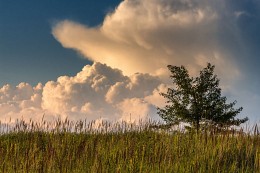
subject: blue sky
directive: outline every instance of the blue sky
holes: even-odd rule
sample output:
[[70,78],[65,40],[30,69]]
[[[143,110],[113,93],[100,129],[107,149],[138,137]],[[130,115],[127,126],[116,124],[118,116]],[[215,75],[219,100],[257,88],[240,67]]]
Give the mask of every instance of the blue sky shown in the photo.
[[259,78],[260,70],[260,33],[260,0],[221,0],[217,1],[197,0],[182,1],[178,0],[128,0],[124,1],[116,0],[54,0],[22,0],[18,1],[0,0],[0,119],[4,119],[9,116],[17,119],[22,114],[31,118],[39,119],[43,114],[53,116],[60,115],[74,119],[85,117],[92,119],[98,118],[118,120],[129,118],[129,114],[136,115],[135,119],[149,115],[157,117],[156,106],[162,106],[164,101],[158,94],[166,89],[169,82],[166,66],[170,64],[175,65],[185,65],[194,76],[208,61],[216,65],[216,72],[221,80],[224,95],[228,96],[230,101],[237,100],[239,106],[244,106],[244,111],[240,116],[248,116],[251,120],[251,124],[260,121],[258,108],[260,104],[260,82]]
[[85,1],[79,0],[64,0],[60,1],[46,0],[22,0],[18,1],[0,0],[0,81],[0,85],[9,84],[17,85],[21,82],[28,82],[33,85],[41,82],[45,83],[49,80],[53,80],[62,75],[70,75],[75,74],[86,64],[91,63],[87,60],[82,58],[75,52],[71,50],[62,48],[58,42],[53,37],[51,33],[51,27],[53,23],[60,20],[69,19],[80,22],[90,26],[95,26],[101,24],[107,12],[112,11],[120,1],[116,0],[105,1],[103,0],[89,0]]

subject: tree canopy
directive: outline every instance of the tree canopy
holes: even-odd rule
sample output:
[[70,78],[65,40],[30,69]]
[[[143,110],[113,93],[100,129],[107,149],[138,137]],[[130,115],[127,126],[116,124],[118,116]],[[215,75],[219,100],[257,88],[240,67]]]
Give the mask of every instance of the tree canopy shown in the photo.
[[169,88],[166,93],[161,93],[162,96],[166,98],[167,105],[163,108],[158,108],[158,112],[161,117],[169,124],[177,124],[181,123],[188,124],[187,128],[192,128],[198,130],[202,128],[212,127],[221,128],[233,126],[238,126],[242,123],[246,122],[248,118],[239,119],[235,117],[241,112],[243,108],[241,107],[237,109],[234,108],[236,101],[230,103],[226,103],[227,98],[221,95],[221,89],[219,86],[219,80],[215,74],[214,76],[214,70],[215,66],[208,63],[206,67],[201,70],[198,77],[190,77],[187,69],[183,66],[176,66],[168,65],[168,69],[170,70],[171,74],[170,78],[171,78],[173,83],[173,87]]

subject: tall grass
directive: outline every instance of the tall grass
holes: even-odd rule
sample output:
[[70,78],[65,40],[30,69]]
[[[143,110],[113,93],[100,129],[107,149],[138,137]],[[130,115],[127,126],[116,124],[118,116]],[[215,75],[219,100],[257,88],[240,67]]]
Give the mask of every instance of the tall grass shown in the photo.
[[136,126],[123,123],[115,124],[105,123],[97,125],[93,122],[87,123],[86,121],[72,122],[67,120],[63,121],[58,120],[54,124],[45,122],[41,123],[17,121],[15,125],[9,126],[3,123],[0,138],[0,172],[92,172],[120,172],[124,173],[131,172],[135,173],[142,172],[171,172],[182,173],[199,172],[203,173],[208,172],[246,172],[251,173],[256,172],[260,172],[260,137],[257,133],[253,134],[243,133],[210,133],[210,131],[198,133],[187,133],[179,131],[174,132],[153,130],[149,128],[150,124],[143,124]]

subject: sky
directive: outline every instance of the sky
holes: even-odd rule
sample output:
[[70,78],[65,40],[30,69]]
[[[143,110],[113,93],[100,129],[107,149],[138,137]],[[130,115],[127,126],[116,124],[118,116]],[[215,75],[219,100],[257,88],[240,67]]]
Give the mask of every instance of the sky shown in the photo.
[[209,61],[216,66],[216,73],[220,79],[223,96],[227,96],[229,101],[237,100],[237,107],[242,106],[245,110],[238,116],[243,117],[248,116],[251,124],[258,123],[260,119],[259,113],[260,97],[260,82],[259,78],[260,70],[260,47],[260,0],[254,0],[140,0],[109,0],[90,0],[86,1],[78,0],[46,1],[34,0],[22,0],[18,1],[0,0],[0,121],[19,118],[40,120],[44,114],[47,119],[53,119],[59,117],[67,117],[72,120],[87,119],[101,119],[115,121],[119,120],[132,121],[144,118],[158,119],[156,107],[163,107],[165,101],[158,93],[166,91],[171,84],[166,65],[184,65],[194,77]]

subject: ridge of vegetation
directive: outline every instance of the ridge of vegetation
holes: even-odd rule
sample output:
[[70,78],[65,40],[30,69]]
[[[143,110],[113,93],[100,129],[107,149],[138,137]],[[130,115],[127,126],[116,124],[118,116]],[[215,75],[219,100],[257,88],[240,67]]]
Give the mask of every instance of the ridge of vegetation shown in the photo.
[[140,125],[136,125],[124,123],[115,124],[105,123],[100,124],[98,128],[104,130],[98,131],[93,130],[95,123],[89,123],[81,121],[73,123],[67,120],[63,121],[59,120],[52,127],[47,129],[47,123],[38,124],[33,122],[27,124],[23,121],[17,122],[15,126],[9,128],[8,133],[2,129],[0,137],[0,172],[103,172],[162,172],[176,172],[180,173],[193,172],[240,172],[246,173],[259,172],[260,168],[260,138],[257,126],[252,134],[233,130],[221,132],[214,132],[213,130],[201,131],[197,133],[181,131],[159,130],[152,128],[159,125],[144,124]]

